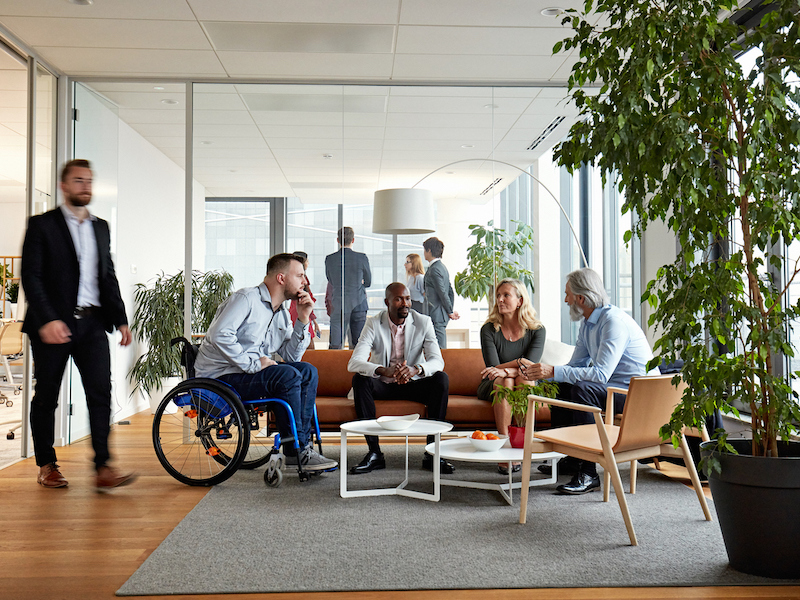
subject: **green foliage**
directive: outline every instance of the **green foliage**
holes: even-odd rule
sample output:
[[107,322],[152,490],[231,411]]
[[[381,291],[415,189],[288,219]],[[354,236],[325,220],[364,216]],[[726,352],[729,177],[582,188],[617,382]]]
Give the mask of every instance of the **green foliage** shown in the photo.
[[513,422],[520,426],[524,426],[528,407],[528,395],[536,395],[548,398],[555,398],[558,391],[558,384],[551,381],[539,381],[535,385],[525,384],[520,384],[512,388],[499,385],[494,388],[491,393],[493,405],[503,401],[507,401],[510,407]]
[[[139,357],[129,373],[129,379],[136,382],[134,390],[141,388],[146,393],[160,388],[162,379],[180,374],[179,353],[169,345],[172,339],[183,335],[184,313],[184,275],[182,270],[173,276],[162,273],[150,284],[137,284],[134,294],[136,307],[131,330],[138,341],[147,343],[148,351]],[[219,305],[231,294],[234,279],[229,273],[212,271],[204,273],[192,271],[192,311],[191,324],[193,333],[204,333],[208,328]]]
[[521,280],[530,291],[534,291],[534,274],[515,258],[524,256],[526,249],[534,249],[534,229],[527,224],[511,220],[517,227],[512,234],[503,229],[494,227],[493,221],[489,221],[486,227],[479,225],[469,225],[470,235],[477,239],[467,252],[468,265],[466,269],[456,274],[454,278],[454,287],[459,296],[476,301],[485,298],[492,304],[494,291],[498,281],[507,278],[515,278]]
[[[732,0],[588,0],[583,15],[571,10],[566,20],[576,33],[560,45],[565,50],[579,49],[580,59],[569,78],[572,96],[585,119],[572,127],[570,139],[558,146],[555,156],[571,170],[586,162],[597,164],[605,174],[617,171],[620,189],[626,191],[625,211],[633,210],[639,218],[634,230],[639,234],[653,221],[665,221],[680,242],[681,252],[674,263],[659,268],[656,279],[648,284],[642,298],[654,309],[649,325],[658,325],[664,333],[655,348],[662,358],[685,360],[682,376],[689,386],[663,434],[674,437],[684,425],[696,426],[715,409],[736,412],[733,404],[740,401],[752,411],[753,454],[777,455],[777,438],[789,439],[800,421],[800,409],[790,384],[800,373],[782,377],[773,370],[779,354],[795,356],[787,336],[790,322],[800,317],[800,301],[789,301],[788,286],[777,287],[771,274],[783,271],[791,283],[798,276],[798,264],[785,260],[778,248],[797,240],[800,229],[800,93],[796,82],[800,73],[800,21],[795,0],[778,0],[755,28],[745,31],[719,15],[736,7]],[[743,72],[732,51],[759,45],[763,52],[751,72]],[[603,81],[599,95],[588,95],[579,86]],[[731,252],[712,253],[714,241],[732,242]],[[598,25],[594,11],[605,13]],[[720,451],[726,447],[724,435],[719,442]]]
[[9,302],[13,304],[18,302],[19,288],[19,282],[15,281],[14,282],[8,281],[6,287],[6,297]]

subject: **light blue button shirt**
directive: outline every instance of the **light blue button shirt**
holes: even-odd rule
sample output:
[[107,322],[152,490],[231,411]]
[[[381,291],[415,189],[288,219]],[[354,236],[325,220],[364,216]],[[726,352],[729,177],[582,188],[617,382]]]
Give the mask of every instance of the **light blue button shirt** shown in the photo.
[[91,214],[81,222],[66,205],[62,204],[61,209],[66,221],[73,243],[79,263],[79,282],[77,300],[77,306],[85,307],[90,306],[100,306],[100,297],[98,275],[99,259],[96,239],[93,222],[97,218]]
[[285,362],[299,362],[310,342],[307,324],[302,324],[300,320],[293,326],[287,309],[280,305],[273,309],[271,296],[263,281],[259,286],[240,289],[234,293],[220,305],[202,343],[195,364],[196,376],[213,378],[232,373],[256,373],[262,369],[260,357],[274,358],[276,352]]
[[646,365],[653,357],[652,351],[641,328],[627,313],[613,305],[607,305],[595,309],[581,325],[574,353],[567,365],[556,366],[553,379],[558,382],[575,383],[579,381],[590,381],[612,386],[627,388],[631,377],[648,374],[655,375],[659,374],[658,367],[647,373]]

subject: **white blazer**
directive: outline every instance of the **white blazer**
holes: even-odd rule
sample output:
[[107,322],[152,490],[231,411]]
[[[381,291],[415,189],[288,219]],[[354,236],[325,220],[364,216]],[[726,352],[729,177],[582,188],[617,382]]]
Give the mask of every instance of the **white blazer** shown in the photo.
[[[348,371],[375,378],[380,377],[375,371],[380,367],[387,367],[390,362],[392,343],[388,311],[384,311],[368,319],[348,364]],[[421,374],[413,377],[414,380],[430,376],[444,369],[444,362],[436,338],[431,318],[409,309],[409,314],[405,321],[405,338],[404,357],[409,366],[419,365],[422,370]]]

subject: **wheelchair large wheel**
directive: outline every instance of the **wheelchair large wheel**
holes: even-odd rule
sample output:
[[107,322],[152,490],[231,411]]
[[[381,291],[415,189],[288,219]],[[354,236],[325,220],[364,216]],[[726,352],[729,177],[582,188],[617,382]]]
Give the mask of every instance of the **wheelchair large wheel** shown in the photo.
[[250,435],[247,413],[236,394],[219,382],[212,379],[198,378],[182,382],[164,397],[154,416],[152,435],[156,454],[164,469],[182,483],[198,486],[211,486],[224,481],[236,472],[247,452]]

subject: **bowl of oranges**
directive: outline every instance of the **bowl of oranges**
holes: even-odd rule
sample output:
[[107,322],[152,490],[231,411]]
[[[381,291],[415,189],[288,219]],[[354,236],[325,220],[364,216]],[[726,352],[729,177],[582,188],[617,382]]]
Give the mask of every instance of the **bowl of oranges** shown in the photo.
[[479,430],[473,432],[469,439],[475,449],[479,451],[489,452],[499,450],[506,442],[509,436],[491,433],[485,433]]

